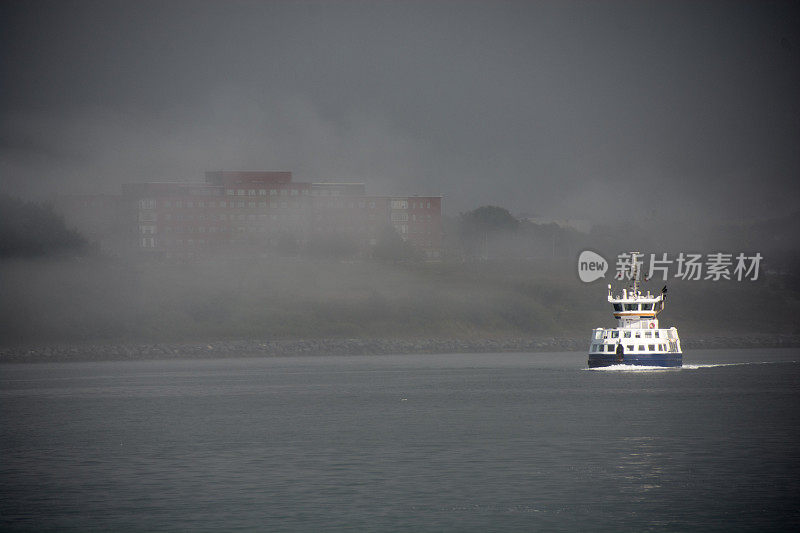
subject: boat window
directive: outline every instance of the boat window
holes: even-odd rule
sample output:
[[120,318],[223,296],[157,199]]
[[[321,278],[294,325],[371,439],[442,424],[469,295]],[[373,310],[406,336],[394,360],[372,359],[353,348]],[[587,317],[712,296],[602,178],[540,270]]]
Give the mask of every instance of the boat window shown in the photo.
[[614,310],[614,311],[618,311],[616,312],[622,311],[622,304],[616,303],[613,304]]
[[639,331],[636,331],[635,333],[635,337],[638,338],[640,338],[641,334]]
[[613,330],[611,336],[613,338],[618,338],[619,336],[619,331],[615,330]]
[[629,304],[625,303],[624,306],[626,311],[637,311],[638,309],[638,304]]
[[654,335],[657,339],[658,338],[660,337],[659,332],[657,329],[654,333]]
[[645,338],[651,338],[651,333],[650,331],[646,331],[645,334]]
[[625,331],[624,334],[624,338],[630,338],[631,336],[631,332],[629,331]]
[[651,351],[655,351],[655,346],[651,344],[652,345],[648,345],[648,350]]
[[639,350],[640,351],[645,351],[645,347],[644,345],[640,345],[638,346]]
[[644,303],[646,304],[642,304],[642,310],[644,310],[649,311],[653,309],[653,304],[651,303]]
[[607,351],[609,352],[613,352],[614,350],[614,346],[610,344],[608,345],[607,346]]
[[629,345],[628,344],[627,349],[630,351],[634,351],[634,345]]

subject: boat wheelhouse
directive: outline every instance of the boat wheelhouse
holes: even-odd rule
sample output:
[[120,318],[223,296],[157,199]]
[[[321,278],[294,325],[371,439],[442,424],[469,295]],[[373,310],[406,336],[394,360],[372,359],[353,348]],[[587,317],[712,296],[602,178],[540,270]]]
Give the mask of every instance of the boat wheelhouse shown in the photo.
[[644,295],[639,289],[639,267],[636,259],[640,252],[631,252],[631,285],[614,296],[611,284],[608,285],[608,302],[612,304],[617,324],[615,328],[597,328],[593,330],[590,342],[588,364],[590,368],[617,365],[655,366],[662,367],[678,367],[682,365],[682,353],[679,336],[676,327],[664,328],[659,327],[658,315],[663,311],[667,291],[665,286],[659,295],[653,295],[649,291]]

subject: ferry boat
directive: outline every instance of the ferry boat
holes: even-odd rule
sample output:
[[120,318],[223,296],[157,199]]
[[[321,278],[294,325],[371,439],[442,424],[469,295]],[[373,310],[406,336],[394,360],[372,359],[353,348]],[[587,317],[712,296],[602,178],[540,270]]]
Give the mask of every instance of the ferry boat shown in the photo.
[[632,252],[630,278],[632,283],[615,296],[612,292],[612,285],[608,284],[608,302],[612,304],[617,324],[615,328],[597,328],[593,330],[589,349],[588,364],[590,368],[618,365],[652,366],[659,367],[682,367],[682,353],[679,336],[676,327],[660,328],[657,316],[663,311],[667,290],[665,286],[659,295],[653,295],[649,291],[643,295],[639,288],[639,268],[636,259],[640,252]]

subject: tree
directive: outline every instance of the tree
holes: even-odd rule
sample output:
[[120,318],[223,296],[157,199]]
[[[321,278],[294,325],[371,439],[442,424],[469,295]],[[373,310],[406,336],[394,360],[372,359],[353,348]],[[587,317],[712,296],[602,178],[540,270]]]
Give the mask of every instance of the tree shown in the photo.
[[70,253],[85,253],[89,247],[86,239],[77,232],[66,227],[63,217],[56,214],[51,205],[29,202],[4,194],[0,194],[0,257],[38,257],[60,255]]
[[464,250],[467,255],[475,255],[476,250],[483,250],[480,255],[485,257],[488,241],[498,235],[506,233],[515,233],[519,226],[519,221],[504,208],[495,206],[483,206],[474,210],[460,214],[459,227],[459,232]]
[[519,221],[508,212],[505,208],[494,206],[483,206],[476,209],[460,215],[461,229],[463,235],[481,235],[485,233],[514,232],[519,226]]

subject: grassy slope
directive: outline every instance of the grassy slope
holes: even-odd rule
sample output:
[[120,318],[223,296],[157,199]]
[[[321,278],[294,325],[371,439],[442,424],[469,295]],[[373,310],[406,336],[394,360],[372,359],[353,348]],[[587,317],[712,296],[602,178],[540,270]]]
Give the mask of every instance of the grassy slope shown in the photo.
[[[594,327],[613,324],[603,282],[583,285],[566,265],[545,268],[527,263],[481,264],[384,265],[369,263],[216,260],[190,264],[134,263],[107,260],[37,261],[21,261],[0,263],[0,339],[1,343],[106,340],[164,341],[239,338],[407,337],[480,338],[543,336],[584,337]],[[796,292],[785,293],[774,279],[756,283],[670,283],[670,300],[661,324],[678,326],[683,335],[768,332],[797,333],[800,308]]]

